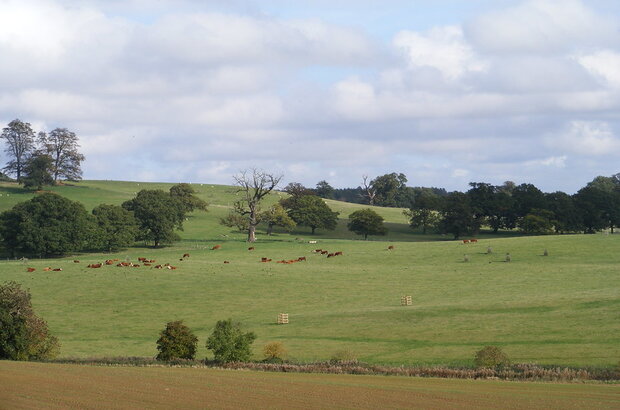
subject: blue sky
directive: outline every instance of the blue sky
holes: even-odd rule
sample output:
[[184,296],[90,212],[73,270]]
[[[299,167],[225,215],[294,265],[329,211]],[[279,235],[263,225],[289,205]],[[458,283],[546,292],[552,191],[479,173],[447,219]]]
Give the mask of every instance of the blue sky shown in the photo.
[[296,181],[312,186],[324,178],[336,187],[357,186],[364,175],[375,176],[391,172],[405,172],[411,185],[466,190],[470,181],[501,184],[504,180],[533,183],[545,190],[574,192],[596,176],[618,173],[620,150],[620,2],[605,0],[495,0],[381,1],[189,0],[131,1],[0,0],[0,120],[4,125],[16,117],[31,123],[37,131],[66,126],[78,134],[86,157],[84,178],[232,184],[232,175],[245,168],[256,167],[283,174],[286,182]]

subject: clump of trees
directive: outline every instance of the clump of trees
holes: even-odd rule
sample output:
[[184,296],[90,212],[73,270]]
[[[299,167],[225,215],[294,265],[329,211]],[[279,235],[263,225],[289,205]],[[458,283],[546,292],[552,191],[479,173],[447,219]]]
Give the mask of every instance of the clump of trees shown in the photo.
[[510,365],[510,361],[508,357],[502,350],[502,349],[496,346],[485,346],[484,348],[476,352],[474,360],[475,365],[478,367],[495,368],[495,367],[506,366]]
[[36,135],[30,123],[15,119],[4,128],[0,137],[6,143],[5,152],[10,159],[3,169],[8,175],[14,175],[17,183],[23,183],[26,188],[32,188],[41,189],[42,186],[57,183],[62,179],[72,181],[80,180],[82,175],[81,164],[85,158],[78,150],[79,146],[78,139],[75,133],[65,128],[56,128],[49,133],[41,132]]
[[287,210],[288,215],[297,225],[309,227],[314,235],[317,228],[321,229],[334,230],[337,225],[338,217],[339,213],[332,211],[322,198],[312,194],[302,194],[300,195],[292,195],[287,198],[282,199],[280,202],[283,208]]
[[221,362],[234,362],[249,361],[251,357],[251,346],[256,338],[255,332],[244,332],[239,323],[233,323],[231,319],[218,321],[213,332],[207,340],[206,347],[213,352],[215,360]]
[[31,302],[31,295],[28,290],[22,289],[20,284],[13,282],[6,282],[0,286],[0,359],[19,360],[39,360],[55,358],[59,353],[60,345],[56,337],[51,334],[46,322],[35,314]]

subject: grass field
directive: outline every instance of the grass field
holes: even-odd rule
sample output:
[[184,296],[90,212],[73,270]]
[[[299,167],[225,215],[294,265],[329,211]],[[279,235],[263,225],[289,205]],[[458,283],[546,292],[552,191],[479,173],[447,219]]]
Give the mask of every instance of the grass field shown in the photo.
[[[318,245],[295,239],[298,235],[279,234],[272,238],[262,236],[250,253],[241,233],[236,234],[216,223],[218,213],[224,214],[234,198],[229,187],[203,186],[196,189],[211,203],[210,212],[198,214],[188,220],[183,241],[165,249],[134,248],[115,254],[72,255],[62,259],[0,262],[0,281],[15,280],[31,290],[36,311],[45,318],[62,343],[62,356],[155,356],[155,340],[167,321],[183,319],[200,337],[198,357],[209,356],[204,344],[216,321],[230,317],[256,332],[255,358],[267,341],[283,341],[292,360],[306,361],[327,360],[337,350],[348,349],[362,361],[369,363],[471,365],[475,351],[488,344],[500,345],[513,361],[576,366],[614,366],[620,357],[620,235],[589,235],[498,238],[481,237],[478,244],[464,245],[458,241],[415,242],[423,235],[403,233],[390,238],[397,249],[388,252],[386,242],[335,239],[317,235]],[[89,182],[77,187],[56,187],[62,194],[84,202],[89,209],[99,203],[120,203],[145,186],[170,187],[163,184]],[[86,264],[112,258],[136,261],[140,256],[179,266],[175,271],[107,266],[100,269],[86,269]],[[289,265],[259,263],[260,258],[290,259],[305,256],[308,262]],[[27,199],[28,193],[12,192],[5,186],[0,198],[2,209],[11,205],[4,202],[7,192],[11,201]],[[379,209],[390,222],[406,228],[397,209]],[[344,252],[344,256],[330,259],[310,253],[315,248]],[[274,324],[278,312],[290,313],[291,324],[282,326]],[[400,307],[400,296],[413,295],[413,307]],[[45,266],[62,267],[63,272],[42,272]],[[360,206],[338,203],[343,212]],[[178,261],[184,252],[192,254],[188,261]],[[513,255],[510,263],[503,262],[506,251]],[[209,250],[214,244],[223,244],[220,251]],[[469,255],[470,262],[462,262],[464,253]],[[492,246],[493,254],[486,254],[487,246]],[[38,270],[27,274],[28,265]],[[549,250],[549,257],[542,256],[544,248]],[[400,235],[409,239],[398,241]]]
[[603,385],[528,383],[371,376],[271,373],[183,368],[169,368],[101,367],[32,363],[0,362],[0,407],[15,409],[54,408],[250,408],[365,408],[369,409],[412,408],[506,409],[538,408],[543,409],[610,409],[620,407],[620,391],[617,385]]

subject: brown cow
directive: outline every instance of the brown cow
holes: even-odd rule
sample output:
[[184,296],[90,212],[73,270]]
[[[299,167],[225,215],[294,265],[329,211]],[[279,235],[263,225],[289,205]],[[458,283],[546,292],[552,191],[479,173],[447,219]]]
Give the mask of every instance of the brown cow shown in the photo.
[[146,258],[142,257],[138,257],[137,260],[141,262],[145,262],[146,260]]
[[300,262],[302,261],[306,261],[306,257],[300,257],[296,260]]
[[341,251],[337,251],[339,252],[335,252],[334,256],[343,256],[343,252]]
[[227,261],[224,261],[224,264],[228,264],[231,262]]
[[106,260],[105,263],[107,265],[111,265],[115,262],[112,260]]
[[47,271],[45,272],[50,271],[53,269],[50,267],[46,267],[42,269],[44,270],[42,271]]
[[152,264],[150,263],[146,263],[146,262],[142,264],[145,266],[152,266]]
[[29,267],[28,269],[27,267],[27,272],[33,272],[37,269],[33,268]]
[[138,264],[133,264],[130,266],[135,267],[140,267],[140,265]]
[[56,268],[54,269],[52,270],[54,271],[62,271],[62,268]]
[[212,247],[211,250],[216,250],[221,249],[222,246],[220,245],[216,245]]
[[174,270],[178,268],[177,267],[169,265],[165,267],[170,270]]
[[470,242],[472,243],[476,243],[479,241],[476,239],[470,239]]
[[96,264],[90,264],[86,267],[91,268],[101,268],[102,266],[101,262]]
[[395,246],[391,245],[389,245],[387,249],[390,250],[394,250],[395,248]]
[[471,242],[468,240],[463,240],[463,242],[462,240],[463,244],[467,244]]
[[80,263],[80,261],[79,260],[75,260],[72,262],[76,263]]
[[314,252],[317,253],[322,253],[323,250],[321,249],[315,249]]
[[250,247],[249,246],[248,251],[254,251],[255,249],[255,247]]
[[324,255],[330,253],[327,251],[321,251],[321,254]]
[[186,258],[190,257],[190,254],[188,253],[186,253],[181,257]]
[[333,257],[336,255],[333,253],[329,253],[327,256],[327,258]]

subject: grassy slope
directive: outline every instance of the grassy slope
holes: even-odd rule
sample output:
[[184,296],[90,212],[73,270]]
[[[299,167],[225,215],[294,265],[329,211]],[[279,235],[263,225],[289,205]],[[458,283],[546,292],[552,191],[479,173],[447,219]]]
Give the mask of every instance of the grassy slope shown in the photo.
[[[163,249],[133,248],[115,255],[97,254],[78,256],[83,263],[73,265],[72,258],[28,262],[6,261],[0,262],[0,280],[16,280],[32,290],[35,307],[63,343],[63,356],[155,355],[154,341],[167,320],[183,319],[200,337],[199,357],[208,355],[203,343],[216,320],[231,317],[258,333],[256,352],[268,341],[281,340],[288,347],[291,357],[300,360],[325,360],[337,349],[349,349],[363,361],[382,363],[417,363],[470,364],[474,351],[487,344],[501,345],[514,361],[570,365],[613,365],[620,355],[620,279],[618,275],[620,236],[556,236],[481,240],[476,246],[452,241],[428,242],[396,242],[396,251],[388,252],[384,243],[330,239],[318,234],[316,246],[295,239],[296,234],[261,238],[254,253],[249,253],[241,235],[218,225],[215,217],[227,213],[227,206],[235,200],[228,186],[196,185],[200,195],[211,203],[210,212],[198,214],[189,219],[182,243]],[[120,203],[139,189],[157,187],[168,188],[170,184],[119,183],[89,181],[77,187],[56,187],[63,195],[82,201],[89,209],[101,202]],[[179,265],[176,271],[108,267],[98,270],[85,269],[85,264],[113,257],[135,260],[139,255]],[[288,265],[258,263],[261,256],[280,260],[308,256],[308,263]],[[345,257],[329,259],[309,253],[314,247],[344,251]],[[12,191],[8,199],[6,186],[0,198],[0,208],[8,207],[10,201],[24,200],[30,195]],[[402,222],[399,209],[379,209],[389,221]],[[278,312],[291,314],[291,325],[278,326],[273,323]],[[400,307],[400,296],[408,294],[414,297],[413,307]],[[360,205],[337,203],[343,215]],[[41,272],[43,266],[62,267],[63,272]],[[188,250],[192,255],[188,261],[178,262],[179,256]],[[512,263],[502,262],[505,251],[512,253]],[[207,250],[216,243],[224,244],[221,251]],[[25,273],[26,265],[38,268],[34,274]],[[464,252],[470,255],[470,263],[462,263]],[[490,255],[484,254],[489,244],[495,251]],[[546,247],[551,256],[540,256]],[[422,236],[408,233],[408,239]]]
[[33,363],[0,362],[0,403],[9,408],[17,409],[26,408],[199,408],[210,407],[234,409],[252,407],[320,409],[329,408],[427,408],[492,409],[545,408],[580,409],[617,408],[620,402],[617,385],[599,385],[534,383],[408,378],[398,377],[275,373],[182,368],[141,368],[121,367],[114,368]]

